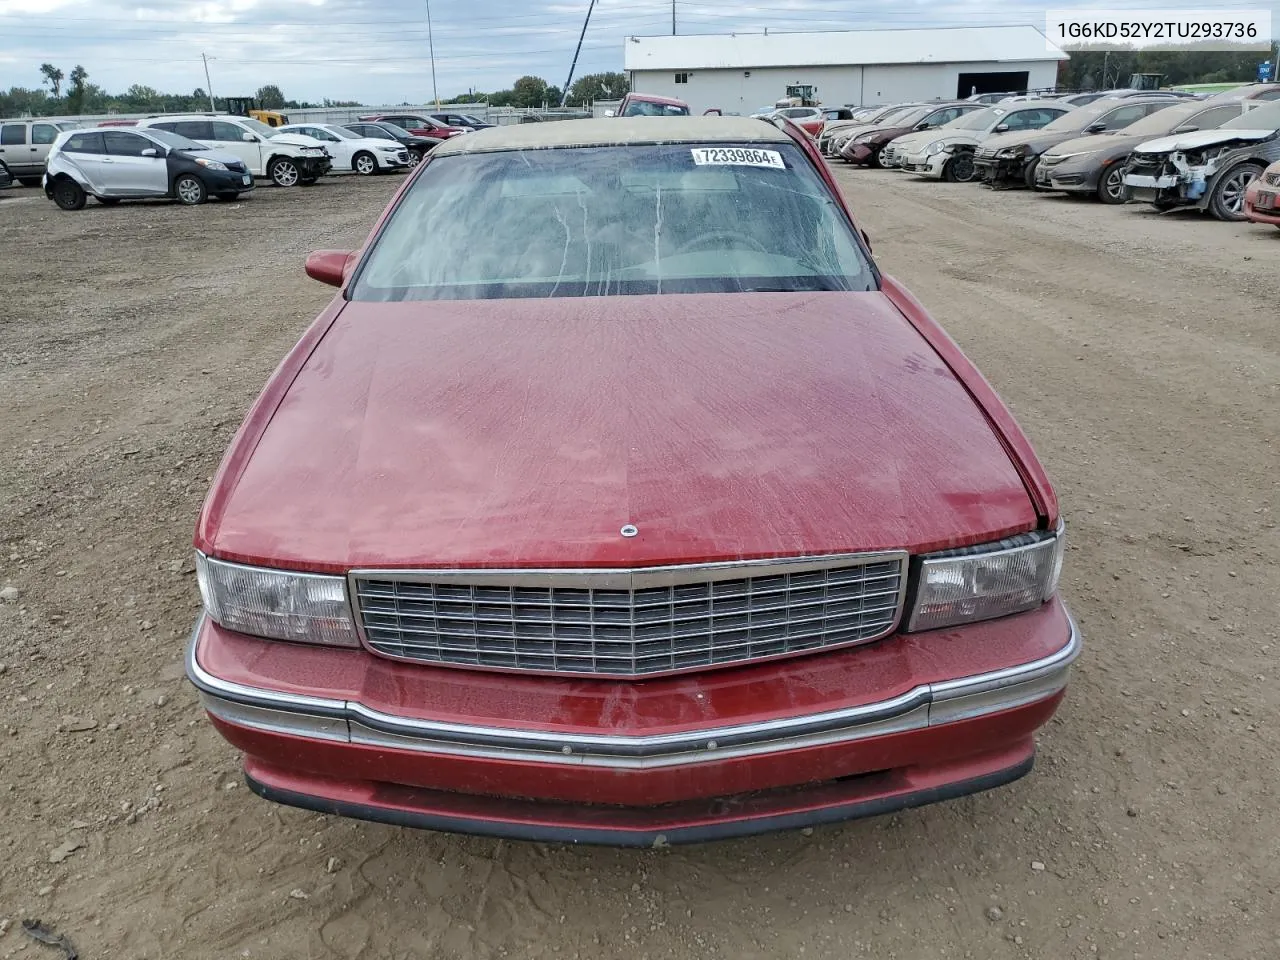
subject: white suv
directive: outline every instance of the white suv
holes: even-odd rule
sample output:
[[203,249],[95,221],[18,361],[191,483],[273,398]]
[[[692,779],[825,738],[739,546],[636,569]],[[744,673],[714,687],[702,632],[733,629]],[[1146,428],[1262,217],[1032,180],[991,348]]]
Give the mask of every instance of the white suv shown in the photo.
[[313,123],[309,124],[293,124],[280,127],[276,135],[285,134],[296,134],[308,137],[323,143],[333,160],[335,170],[352,170],[367,177],[385,170],[406,169],[411,165],[407,148],[397,142],[363,137],[338,125]]
[[138,128],[151,127],[169,131],[199,142],[212,148],[226,151],[239,157],[255,177],[268,177],[279,187],[312,184],[331,169],[332,160],[323,144],[311,138],[295,134],[282,134],[256,119],[229,115],[183,115],[154,117],[138,121]]

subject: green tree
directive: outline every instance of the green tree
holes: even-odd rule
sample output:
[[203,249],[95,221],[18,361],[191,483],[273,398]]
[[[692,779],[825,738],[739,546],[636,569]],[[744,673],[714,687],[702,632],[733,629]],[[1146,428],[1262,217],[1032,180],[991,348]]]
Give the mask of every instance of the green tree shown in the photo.
[[41,65],[40,71],[51,89],[52,97],[57,98],[60,96],[61,83],[64,78],[64,72],[52,64],[46,62]]
[[569,102],[584,104],[597,100],[613,100],[620,99],[630,92],[630,84],[626,75],[619,72],[610,72],[585,75],[575,81],[570,89]]
[[67,98],[69,112],[77,114],[84,112],[87,91],[86,84],[88,77],[88,73],[82,65],[77,64],[72,71],[69,78],[70,82]]
[[279,87],[273,84],[269,84],[261,87],[257,90],[256,97],[262,109],[271,110],[278,110],[286,107],[286,99]]
[[514,106],[529,108],[541,106],[548,98],[548,85],[546,81],[540,78],[532,76],[523,76],[514,83],[511,93]]

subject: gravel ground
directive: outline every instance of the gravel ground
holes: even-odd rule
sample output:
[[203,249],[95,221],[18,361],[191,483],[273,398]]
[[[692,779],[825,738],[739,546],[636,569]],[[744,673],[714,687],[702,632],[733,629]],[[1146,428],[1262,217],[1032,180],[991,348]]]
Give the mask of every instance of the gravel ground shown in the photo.
[[902,279],[934,311],[1012,405],[1057,482],[1071,530],[1064,589],[1088,642],[1062,712],[1044,732],[1037,771],[1009,788],[939,806],[812,832],[653,852],[561,848],[408,831],[285,810],[252,797],[239,781],[237,756],[211,731],[181,670],[182,647],[198,605],[189,550],[194,517],[225,445],[263,381],[331,293],[300,271],[309,249],[357,245],[399,179],[327,180],[310,190],[264,190],[235,205],[130,204],[63,214],[30,189],[0,196],[0,451],[0,957],[44,955],[17,927],[33,916],[74,939],[84,958],[703,957],[1258,958],[1280,954],[1277,695],[1280,427],[1280,231],[1011,192],[916,181],[896,173],[840,170],[884,269]]

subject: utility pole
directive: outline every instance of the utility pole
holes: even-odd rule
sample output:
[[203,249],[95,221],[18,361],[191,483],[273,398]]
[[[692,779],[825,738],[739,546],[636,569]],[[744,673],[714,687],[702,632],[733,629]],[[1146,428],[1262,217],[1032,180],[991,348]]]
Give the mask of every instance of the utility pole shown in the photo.
[[676,0],[672,0],[672,34],[674,37],[677,33],[676,8]]
[[208,65],[208,58],[202,51],[202,58],[204,65],[204,69],[206,76],[206,90],[208,95],[210,108],[210,112],[216,112],[216,108],[211,83]]
[[571,66],[568,77],[562,90],[562,98],[560,104],[562,108],[566,105],[576,66],[596,0],[590,0],[589,6]]
[[432,21],[430,11],[430,0],[425,0],[426,6],[427,22],[429,34],[429,49],[431,62],[433,91],[433,97],[437,111],[441,109],[438,91],[436,71],[436,64],[434,52],[434,47]]

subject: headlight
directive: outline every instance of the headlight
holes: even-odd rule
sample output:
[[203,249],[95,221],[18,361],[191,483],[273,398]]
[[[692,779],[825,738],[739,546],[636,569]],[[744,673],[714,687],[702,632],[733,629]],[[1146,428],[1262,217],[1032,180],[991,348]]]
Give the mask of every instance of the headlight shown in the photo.
[[924,556],[917,563],[915,602],[908,623],[908,631],[929,630],[986,620],[1035,609],[1050,599],[1056,591],[1062,565],[1065,537],[1060,526],[1056,532],[1027,534],[1000,543]]
[[208,169],[216,171],[225,171],[229,169],[224,163],[214,160],[206,158],[196,158],[196,163]]
[[1062,155],[1054,155],[1054,159],[1059,162],[1077,158],[1090,156],[1099,151],[1096,150],[1091,150],[1087,151],[1083,151]]
[[869,142],[877,138],[877,134],[873,132],[860,135],[856,137],[855,142],[864,143]]
[[198,584],[208,617],[226,629],[266,638],[332,646],[357,647],[359,643],[347,602],[345,578],[340,577],[298,573],[232,564],[208,558],[197,551],[196,560]]
[[925,149],[925,154],[931,156],[940,153],[944,148],[945,144],[940,141],[934,141],[927,145]]
[[1014,147],[1004,148],[998,151],[997,158],[1009,159],[1022,157],[1026,152],[1028,148],[1024,145],[1019,145]]
[[402,149],[402,147],[393,145],[381,146],[376,147],[379,151],[392,153],[397,152]]

